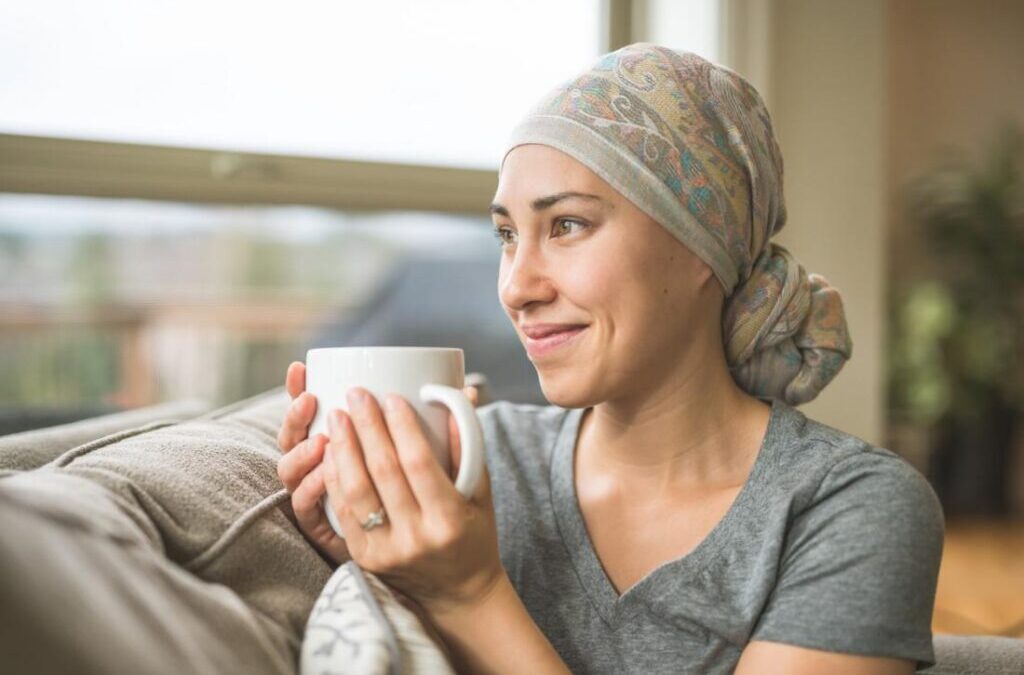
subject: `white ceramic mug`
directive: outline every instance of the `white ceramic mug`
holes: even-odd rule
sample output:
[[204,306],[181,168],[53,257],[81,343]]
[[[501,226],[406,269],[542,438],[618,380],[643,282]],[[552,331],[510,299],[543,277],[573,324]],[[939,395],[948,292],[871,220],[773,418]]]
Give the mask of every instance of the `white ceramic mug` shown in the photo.
[[[450,476],[450,458],[448,424],[448,409],[454,415],[459,432],[461,452],[459,471],[454,487],[466,498],[472,495],[481,477],[485,459],[482,431],[472,404],[462,391],[465,377],[463,350],[455,348],[411,347],[368,347],[321,348],[308,350],[306,360],[306,390],[316,397],[317,409],[309,430],[310,438],[319,432],[329,436],[326,423],[328,411],[339,408],[348,411],[346,393],[351,387],[359,386],[368,390],[382,405],[385,395],[392,393],[399,394],[412,405],[434,453],[446,474]],[[328,521],[339,536],[344,536],[325,494],[323,502]],[[356,514],[364,518],[370,514]]]

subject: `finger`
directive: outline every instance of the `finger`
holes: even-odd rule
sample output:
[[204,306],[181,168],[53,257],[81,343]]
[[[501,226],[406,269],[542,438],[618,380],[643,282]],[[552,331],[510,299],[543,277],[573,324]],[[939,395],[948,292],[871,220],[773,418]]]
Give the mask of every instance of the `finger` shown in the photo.
[[479,389],[475,386],[468,386],[463,388],[463,392],[469,399],[474,408],[478,406],[479,396]]
[[326,544],[335,539],[345,540],[337,536],[326,517],[322,498],[326,491],[323,478],[323,469],[319,467],[305,477],[292,496],[292,507],[301,530],[311,536],[319,543]]
[[328,440],[324,434],[317,434],[313,437],[299,443],[289,452],[280,457],[277,468],[279,478],[289,492],[294,492],[305,477],[321,463],[325,447]]
[[[359,564],[364,564],[368,561],[361,556],[366,552],[367,544],[367,533],[362,528],[361,521],[353,514],[352,509],[345,501],[344,490],[341,479],[341,472],[335,462],[335,455],[329,443],[324,456],[324,466],[323,471],[324,489],[328,497],[328,502],[325,507],[330,508],[345,534],[345,543],[353,558],[359,558]],[[328,419],[330,423],[331,416],[329,414]]]
[[406,400],[399,396],[389,396],[386,400],[388,411],[388,425],[398,450],[398,456],[409,484],[422,511],[426,514],[435,512],[453,497],[454,487],[449,477],[445,475],[441,465],[437,460],[417,418],[415,410]]
[[315,415],[317,407],[317,402],[315,397],[307,392],[303,392],[290,404],[278,434],[278,445],[282,452],[288,452],[302,440],[308,436],[308,429]]
[[323,515],[321,511],[322,505],[321,499],[326,490],[324,483],[322,465],[318,465],[315,469],[305,475],[298,486],[293,490],[291,499],[293,508],[301,525],[314,525]]
[[348,505],[343,503],[338,504],[335,499],[331,499],[330,504],[338,524],[345,536],[338,538],[345,542],[346,549],[351,557],[357,560],[360,566],[369,571],[374,571],[374,561],[368,554],[367,550],[369,543],[368,532],[363,529],[359,520]]
[[[366,520],[370,514],[379,510],[384,505],[366,467],[363,450],[351,417],[344,410],[336,409],[331,411],[328,416],[328,423],[330,430],[330,440],[325,451],[325,463],[329,461],[335,470],[327,469],[324,479],[335,513],[339,518],[346,509],[350,512],[350,516],[360,524]],[[392,513],[387,512],[383,527],[388,527]],[[331,491],[332,481],[335,485],[335,492]],[[344,528],[348,540],[349,528]]]
[[[392,435],[394,431],[371,392],[357,386],[347,392],[350,416],[357,434],[367,469],[389,518],[394,522],[413,522],[409,519],[418,516],[419,505],[408,483],[397,453]],[[418,432],[418,422],[413,420]]]
[[286,389],[290,397],[294,399],[300,395],[305,389],[305,364],[296,360],[289,365],[286,374]]
[[303,478],[301,483],[292,494],[291,500],[292,508],[301,531],[315,543],[320,545],[337,563],[350,557],[344,538],[337,536],[326,517],[323,509],[322,496],[326,493],[323,478],[323,465],[320,465]]

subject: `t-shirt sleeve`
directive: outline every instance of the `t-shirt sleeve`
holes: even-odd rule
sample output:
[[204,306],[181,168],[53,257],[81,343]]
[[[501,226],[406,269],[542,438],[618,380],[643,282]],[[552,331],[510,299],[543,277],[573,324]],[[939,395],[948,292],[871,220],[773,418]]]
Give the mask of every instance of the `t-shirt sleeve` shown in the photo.
[[778,579],[750,639],[778,642],[827,651],[915,660],[919,668],[934,664],[931,621],[944,533],[944,515],[935,493],[922,475],[902,459],[887,453],[862,452],[838,462],[827,473],[807,507],[792,520],[786,539]]

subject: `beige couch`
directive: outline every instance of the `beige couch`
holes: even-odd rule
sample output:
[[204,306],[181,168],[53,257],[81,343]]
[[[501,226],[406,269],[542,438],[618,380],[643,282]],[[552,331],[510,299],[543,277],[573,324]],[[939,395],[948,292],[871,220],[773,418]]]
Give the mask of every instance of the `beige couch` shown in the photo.
[[[301,536],[276,478],[276,429],[288,403],[284,390],[276,389],[213,412],[195,401],[148,408],[0,438],[0,652],[7,672],[142,673],[294,673],[306,619],[332,568]],[[1024,639],[935,636],[938,663],[926,673],[1024,673]]]

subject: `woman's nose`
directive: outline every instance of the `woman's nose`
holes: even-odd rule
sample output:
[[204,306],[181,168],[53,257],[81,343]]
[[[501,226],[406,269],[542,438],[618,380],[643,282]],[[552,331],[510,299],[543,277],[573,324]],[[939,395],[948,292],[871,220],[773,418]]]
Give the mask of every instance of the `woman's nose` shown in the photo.
[[532,303],[539,302],[543,303],[552,301],[557,293],[554,283],[548,274],[539,251],[520,246],[512,258],[504,257],[499,272],[499,298],[506,307],[515,310],[520,310]]

